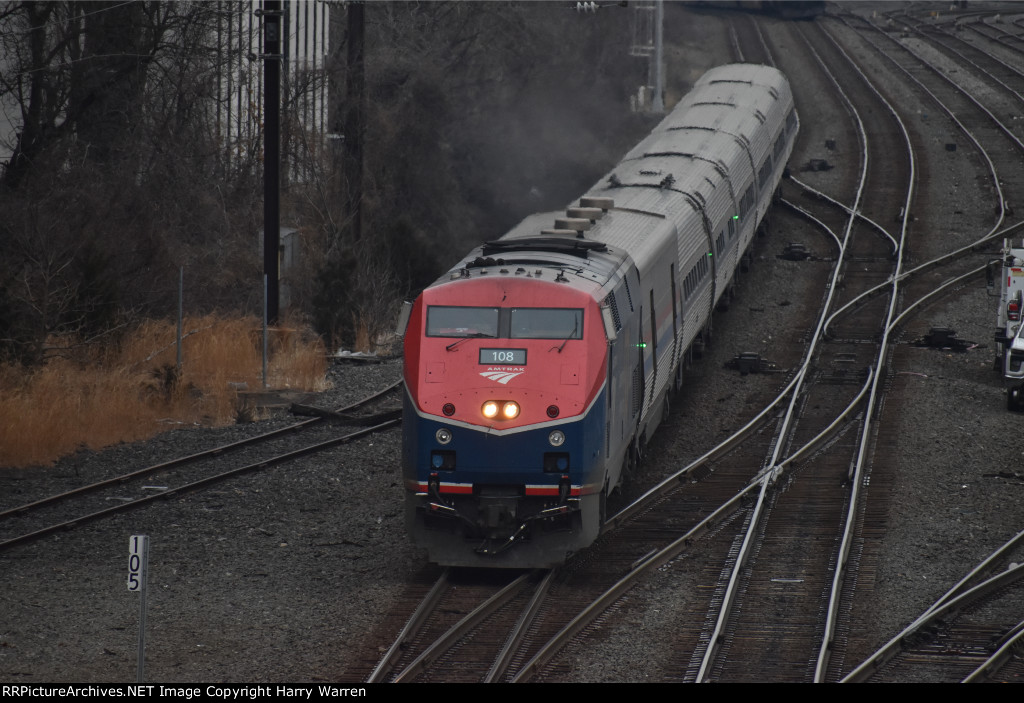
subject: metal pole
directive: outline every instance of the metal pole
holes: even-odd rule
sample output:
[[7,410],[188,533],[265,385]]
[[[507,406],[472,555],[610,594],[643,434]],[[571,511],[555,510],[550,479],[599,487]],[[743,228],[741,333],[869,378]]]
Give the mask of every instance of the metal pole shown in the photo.
[[137,683],[142,683],[144,679],[145,643],[146,596],[147,592],[149,541],[147,535],[132,535],[129,542],[129,569],[127,586],[129,591],[140,591],[140,606],[137,663]]
[[177,348],[176,367],[179,377],[182,369],[182,344],[183,322],[183,267],[180,267],[179,272],[178,308],[177,331]]
[[653,100],[652,109],[655,113],[660,113],[664,111],[663,91],[663,33],[664,5],[663,0],[656,0],[655,37],[655,50],[653,59],[655,62],[655,92]]
[[[288,1],[283,7],[281,22],[280,47],[280,90],[283,100],[278,100],[281,107],[281,113],[278,119],[279,128],[284,129],[280,137],[279,178],[279,187],[287,188],[291,178],[294,164],[292,126],[288,113],[289,107],[293,98],[291,84],[293,42],[291,41],[293,29],[292,24],[292,15],[295,10],[294,2]],[[298,107],[297,103],[292,107]]]
[[149,541],[147,537],[143,537],[143,544],[141,577],[142,583],[140,598],[140,624],[138,642],[137,669],[137,683],[144,682],[145,647],[146,606],[147,596],[148,568]]
[[264,0],[264,8],[262,12],[264,27],[264,99],[265,121],[264,171],[265,187],[264,220],[264,272],[267,279],[268,301],[268,315],[270,323],[276,324],[278,319],[279,283],[278,253],[280,234],[279,210],[280,204],[280,160],[281,156],[280,129],[281,50],[282,0]]
[[347,211],[353,240],[360,240],[362,231],[363,151],[363,123],[365,112],[365,56],[364,51],[365,29],[365,8],[363,2],[350,2],[347,9],[348,29],[348,50],[346,72],[346,95],[347,101],[344,131],[346,198]]
[[268,277],[264,274],[263,319],[263,331],[262,370],[263,389],[267,388],[267,375],[268,339]]

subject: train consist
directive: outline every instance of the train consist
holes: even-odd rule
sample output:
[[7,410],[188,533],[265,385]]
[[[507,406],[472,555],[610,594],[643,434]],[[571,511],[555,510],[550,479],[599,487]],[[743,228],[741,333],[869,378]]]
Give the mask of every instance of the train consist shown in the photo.
[[555,566],[596,539],[604,516],[605,500],[638,457],[667,410],[667,395],[681,387],[686,357],[709,339],[713,309],[730,290],[735,272],[748,261],[750,241],[771,203],[797,135],[798,120],[789,83],[777,69],[759,65],[733,64],[709,70],[652,133],[567,211],[531,215],[500,239],[483,244],[422,293],[410,309],[405,333],[403,470],[408,527],[415,543],[427,549],[429,560],[446,565],[516,568]]

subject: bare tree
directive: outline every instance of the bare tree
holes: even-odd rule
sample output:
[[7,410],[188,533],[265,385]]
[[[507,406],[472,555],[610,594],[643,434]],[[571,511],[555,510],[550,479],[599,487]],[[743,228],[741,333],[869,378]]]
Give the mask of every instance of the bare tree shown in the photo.
[[247,278],[256,289],[255,242],[258,225],[260,151],[250,146],[239,150],[229,164],[217,124],[220,114],[220,83],[229,60],[218,43],[225,13],[250,12],[242,4],[135,2],[19,2],[0,5],[0,40],[8,65],[0,75],[0,98],[19,109],[12,157],[0,175],[0,243],[9,254],[0,263],[0,337],[15,352],[40,349],[46,335],[71,329],[89,335],[119,325],[125,315],[158,314],[173,308],[178,266],[187,265],[200,306],[241,307],[247,298],[239,283]]
[[[185,266],[196,307],[247,307],[258,298],[261,185],[260,100],[251,90],[256,69],[242,57],[259,49],[252,45],[252,5],[246,2],[171,3],[148,0],[89,2],[0,2],[0,47],[8,63],[0,73],[0,101],[18,106],[12,157],[0,175],[0,246],[17,254],[0,259],[0,336],[8,348],[40,349],[46,334],[70,328],[93,334],[120,324],[126,315],[160,314],[173,307],[178,267]],[[332,40],[330,69],[294,67],[285,96],[287,153],[292,156],[282,224],[298,228],[303,238],[306,271],[293,296],[325,332],[351,341],[359,329],[375,329],[398,297],[415,294],[472,245],[499,235],[527,212],[562,206],[589,185],[639,132],[635,118],[608,108],[625,100],[641,70],[626,57],[627,38],[612,13],[584,20],[562,3],[401,2],[360,4],[365,29],[363,126],[346,125],[345,83],[358,68],[343,21]],[[303,118],[307,97],[330,85],[332,129],[345,139],[329,141]],[[344,157],[362,151],[362,166],[344,169],[333,146],[342,142]],[[361,180],[361,228],[352,227],[357,210],[347,200]]]

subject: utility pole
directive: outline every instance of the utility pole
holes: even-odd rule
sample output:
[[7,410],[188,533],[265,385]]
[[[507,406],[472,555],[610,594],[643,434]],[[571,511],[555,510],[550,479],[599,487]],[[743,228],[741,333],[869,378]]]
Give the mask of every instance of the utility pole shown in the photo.
[[350,2],[347,8],[348,30],[348,46],[346,74],[346,100],[344,132],[344,167],[347,202],[346,214],[349,219],[353,241],[361,238],[361,211],[363,184],[363,126],[365,106],[364,45],[364,4],[360,2]]
[[653,113],[664,113],[663,88],[663,39],[664,5],[663,0],[656,0],[655,31],[655,50],[653,58],[655,68],[654,85],[654,94],[652,106]]
[[277,325],[279,312],[279,252],[280,230],[280,111],[281,105],[280,92],[282,21],[283,12],[281,0],[264,0],[262,10],[257,10],[256,15],[263,18],[264,44],[262,58],[264,63],[264,267],[267,290],[267,316],[269,324]]
[[632,4],[632,43],[629,55],[648,58],[648,71],[647,84],[643,89],[637,104],[642,108],[646,106],[649,98],[651,111],[657,113],[664,112],[663,37],[664,7],[663,0],[638,0]]

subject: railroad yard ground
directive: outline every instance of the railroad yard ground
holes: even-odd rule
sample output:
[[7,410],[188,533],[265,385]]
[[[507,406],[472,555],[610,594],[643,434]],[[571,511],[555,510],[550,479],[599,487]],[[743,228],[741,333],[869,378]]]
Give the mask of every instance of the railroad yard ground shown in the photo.
[[[165,682],[321,682],[342,680],[354,661],[367,658],[390,635],[381,620],[417,574],[433,571],[405,534],[398,429],[281,466],[249,474],[206,491],[179,497],[0,553],[0,679],[6,683],[134,681],[139,597],[126,589],[129,536],[144,533],[151,538],[146,680]],[[876,610],[863,631],[850,632],[849,658],[866,655],[892,637],[992,550],[1020,531],[1024,505],[1020,415],[1007,413],[1000,379],[992,369],[995,302],[979,277],[917,315],[900,336],[884,419],[903,438],[890,461],[898,478],[887,495],[870,495],[888,505],[886,534],[871,585]],[[731,309],[716,316],[714,344],[688,372],[685,391],[653,441],[646,464],[624,486],[628,498],[702,454],[713,440],[736,430],[753,400],[780,383],[781,373],[741,375],[724,364],[740,352],[755,351],[770,359],[784,356],[783,347],[801,343],[789,334],[826,262],[788,262],[777,257],[787,243],[798,240],[823,257],[830,245],[789,216],[779,216],[757,245],[752,272],[740,276]],[[676,566],[701,555],[693,552],[666,566],[643,588],[629,592],[601,622],[584,649],[566,651],[557,681],[644,681],[652,657],[670,657],[671,623],[663,614],[686,606],[695,583]],[[149,441],[70,456],[49,469],[0,470],[0,510],[55,492],[295,422],[282,414],[261,422],[218,429],[179,429]],[[733,59],[728,43],[728,15],[678,11],[667,31],[671,71],[692,76]],[[819,78],[784,60],[779,62],[795,87],[803,135],[790,165],[827,157],[840,169],[843,157],[824,150],[836,116],[808,98]],[[990,208],[973,204],[974,169],[965,160],[951,159],[931,169],[922,198],[961,198],[962,228],[980,234],[990,226]],[[329,371],[334,388],[318,395],[315,405],[334,408],[388,385],[402,374],[399,358],[371,364],[338,362]],[[963,352],[915,347],[910,343],[933,327],[948,327],[978,344]],[[796,174],[824,189],[835,172]]]

